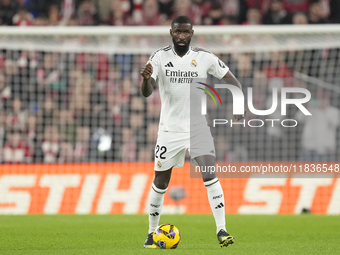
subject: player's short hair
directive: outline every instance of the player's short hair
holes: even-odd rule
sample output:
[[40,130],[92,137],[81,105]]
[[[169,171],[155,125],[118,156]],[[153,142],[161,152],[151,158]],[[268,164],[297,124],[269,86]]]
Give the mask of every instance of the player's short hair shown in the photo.
[[192,24],[193,26],[191,19],[186,16],[178,16],[174,18],[171,24],[171,27],[173,27],[175,23],[182,24],[190,24],[192,28]]

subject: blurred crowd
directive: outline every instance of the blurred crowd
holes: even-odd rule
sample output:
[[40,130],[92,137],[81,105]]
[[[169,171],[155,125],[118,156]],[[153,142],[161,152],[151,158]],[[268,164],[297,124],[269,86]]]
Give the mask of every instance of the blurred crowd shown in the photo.
[[[156,142],[161,105],[158,87],[148,99],[141,96],[140,91],[141,80],[140,69],[148,60],[149,55],[131,54],[104,54],[44,52],[3,50],[0,56],[0,163],[19,163],[42,162],[47,163],[115,161],[130,162],[136,161],[143,162],[153,161],[154,150]],[[240,161],[317,159],[330,160],[339,155],[340,139],[337,129],[340,123],[339,112],[340,103],[339,95],[329,90],[321,91],[316,85],[293,79],[295,70],[337,84],[340,80],[340,49],[324,50],[309,50],[293,52],[278,52],[251,54],[239,53],[218,55],[230,68],[240,81],[245,89],[252,87],[254,91],[253,100],[255,109],[270,109],[273,87],[281,88],[287,86],[306,87],[315,96],[308,106],[317,118],[309,119],[297,115],[296,107],[289,110],[287,117],[281,116],[279,110],[267,118],[278,119],[298,119],[300,123],[296,129],[283,128],[278,121],[274,128],[268,127],[258,128],[221,126],[212,130],[216,144],[217,160]],[[222,101],[227,103],[227,113],[224,107],[216,109],[209,114],[210,118],[230,119],[232,115],[231,108],[231,99],[221,92]],[[264,118],[248,114],[246,120]],[[215,80],[207,80],[211,84],[216,84]]]
[[140,96],[137,84],[141,83],[139,70],[149,57],[145,55],[117,55],[82,53],[78,54],[3,50],[0,57],[0,162],[43,162],[47,163],[64,162],[105,161],[149,161],[153,154],[153,150],[156,140],[160,107],[159,95],[153,95],[154,100],[147,105],[145,100]]
[[129,25],[133,26],[144,25],[148,26],[161,25],[169,25],[174,17],[184,15],[190,17],[194,25],[232,25],[289,24],[313,24],[340,23],[340,1],[336,0],[157,0],[36,0],[0,0],[0,24],[10,26],[58,26],[62,25],[75,26],[124,26]]

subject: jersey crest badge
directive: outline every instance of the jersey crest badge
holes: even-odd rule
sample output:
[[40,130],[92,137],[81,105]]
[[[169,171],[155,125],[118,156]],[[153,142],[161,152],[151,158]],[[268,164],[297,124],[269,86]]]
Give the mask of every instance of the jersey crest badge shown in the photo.
[[191,63],[191,67],[197,67],[197,62],[194,58]]
[[161,162],[159,160],[157,163],[158,168],[161,168],[162,166]]

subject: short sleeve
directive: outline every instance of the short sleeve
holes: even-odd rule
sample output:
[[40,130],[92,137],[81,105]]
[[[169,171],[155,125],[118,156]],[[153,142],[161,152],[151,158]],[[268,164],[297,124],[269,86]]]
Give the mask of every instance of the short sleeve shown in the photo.
[[225,63],[222,61],[216,56],[212,54],[210,56],[211,64],[209,68],[208,69],[208,73],[221,80],[227,73],[229,71],[229,67],[227,67]]
[[159,51],[157,51],[152,54],[151,55],[148,61],[149,62],[150,62],[153,68],[153,72],[151,76],[155,81],[157,80],[159,72],[159,65],[160,67],[159,58]]

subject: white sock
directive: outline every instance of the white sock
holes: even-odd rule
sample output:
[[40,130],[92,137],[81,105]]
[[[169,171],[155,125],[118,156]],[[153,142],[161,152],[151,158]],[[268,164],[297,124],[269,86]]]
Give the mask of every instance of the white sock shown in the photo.
[[154,232],[158,226],[159,225],[159,221],[163,205],[164,199],[164,195],[167,190],[168,189],[160,189],[155,186],[152,182],[152,187],[149,194],[148,204],[149,208],[149,229],[148,233]]
[[222,188],[218,178],[214,178],[214,179],[203,183],[206,186],[208,195],[209,202],[215,219],[217,229],[216,230],[217,233],[222,229],[226,231],[225,220],[225,207],[224,196]]

